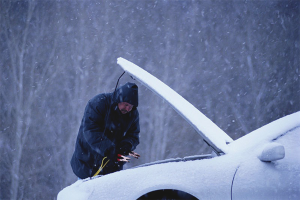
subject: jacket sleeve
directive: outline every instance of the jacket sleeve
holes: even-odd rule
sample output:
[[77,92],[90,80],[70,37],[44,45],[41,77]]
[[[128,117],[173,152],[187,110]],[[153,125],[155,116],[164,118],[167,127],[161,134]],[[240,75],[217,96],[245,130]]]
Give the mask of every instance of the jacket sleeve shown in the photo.
[[109,106],[111,106],[106,103],[105,97],[98,96],[88,102],[88,104],[86,107],[84,115],[82,122],[83,124],[83,138],[93,151],[93,153],[97,152],[95,153],[102,155],[100,156],[104,156],[105,151],[114,145],[111,140],[106,137],[104,133],[105,129],[105,118],[106,114],[109,110]]
[[137,110],[136,111],[136,116],[131,126],[127,132],[125,137],[123,139],[121,143],[122,146],[122,143],[126,143],[126,142],[131,144],[132,146],[131,152],[132,151],[136,148],[139,143],[139,135],[140,131],[139,118],[139,114]]

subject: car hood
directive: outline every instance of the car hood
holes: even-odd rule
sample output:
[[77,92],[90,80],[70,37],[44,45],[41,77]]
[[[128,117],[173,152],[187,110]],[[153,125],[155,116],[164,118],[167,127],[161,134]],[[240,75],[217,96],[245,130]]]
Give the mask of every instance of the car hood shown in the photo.
[[145,86],[161,97],[171,105],[175,111],[179,114],[199,133],[206,143],[212,147],[217,154],[228,153],[228,144],[234,141],[227,134],[208,118],[190,103],[180,95],[161,81],[149,73],[133,63],[123,58],[118,58],[117,63],[128,73]]

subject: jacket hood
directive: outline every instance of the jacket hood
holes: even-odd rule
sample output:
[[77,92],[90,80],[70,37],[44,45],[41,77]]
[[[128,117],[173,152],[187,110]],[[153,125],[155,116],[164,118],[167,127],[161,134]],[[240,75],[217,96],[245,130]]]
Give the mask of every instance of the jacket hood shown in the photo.
[[138,107],[138,86],[134,83],[127,82],[127,83],[122,86],[118,87],[116,91],[116,101],[117,103],[126,102],[131,104],[136,107]]

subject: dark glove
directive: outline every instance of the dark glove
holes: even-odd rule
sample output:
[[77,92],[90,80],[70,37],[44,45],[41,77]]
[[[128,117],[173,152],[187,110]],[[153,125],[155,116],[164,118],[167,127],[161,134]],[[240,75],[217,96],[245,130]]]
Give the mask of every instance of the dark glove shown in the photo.
[[132,145],[130,143],[126,142],[122,143],[120,147],[117,152],[119,153],[117,154],[120,154],[124,156],[129,155],[130,151],[131,153]]
[[113,161],[113,162],[117,160],[117,155],[115,149],[115,148],[116,147],[112,146],[106,150],[104,156],[108,158],[109,160]]

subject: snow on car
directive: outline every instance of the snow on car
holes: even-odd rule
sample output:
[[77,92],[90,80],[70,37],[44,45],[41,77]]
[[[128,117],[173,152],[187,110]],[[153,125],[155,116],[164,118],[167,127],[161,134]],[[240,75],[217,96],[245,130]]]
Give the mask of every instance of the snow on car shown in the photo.
[[234,141],[221,129],[174,91],[156,78],[136,65],[120,57],[117,62],[126,72],[132,75],[144,85],[163,98],[182,116],[186,119],[211,147],[215,153],[211,155],[192,156],[181,159],[169,159],[165,161],[160,161],[90,179],[80,180],[60,191],[58,195],[58,200],[109,199],[167,199],[242,199],[300,199],[300,111],[284,117],[262,127]]

